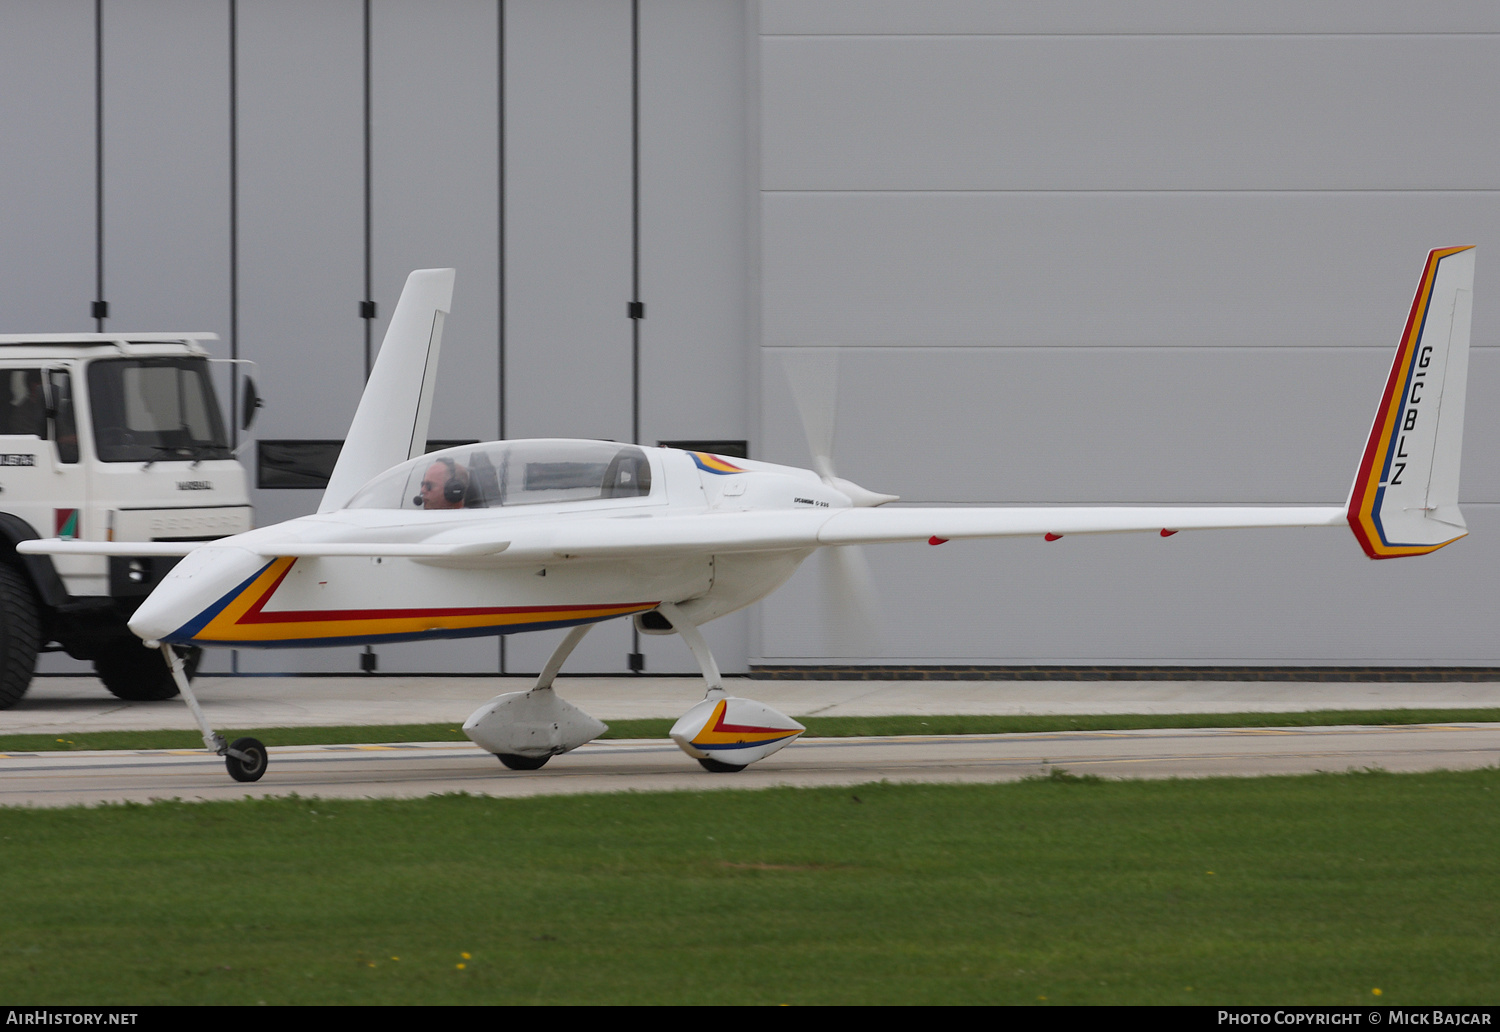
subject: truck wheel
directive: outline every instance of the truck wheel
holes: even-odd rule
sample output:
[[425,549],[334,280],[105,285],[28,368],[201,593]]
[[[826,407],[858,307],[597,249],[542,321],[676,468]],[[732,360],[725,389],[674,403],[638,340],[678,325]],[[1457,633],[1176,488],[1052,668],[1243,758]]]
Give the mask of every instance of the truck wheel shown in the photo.
[[[127,641],[93,660],[95,671],[108,690],[117,697],[129,701],[156,701],[170,699],[178,695],[179,690],[165,661],[159,650],[146,648],[138,641]],[[183,656],[185,672],[190,680],[193,676],[201,657],[201,649],[190,647]]]
[[0,562],[0,709],[8,709],[21,699],[26,692],[33,676],[40,644],[40,627],[35,599],[25,578],[13,567]]

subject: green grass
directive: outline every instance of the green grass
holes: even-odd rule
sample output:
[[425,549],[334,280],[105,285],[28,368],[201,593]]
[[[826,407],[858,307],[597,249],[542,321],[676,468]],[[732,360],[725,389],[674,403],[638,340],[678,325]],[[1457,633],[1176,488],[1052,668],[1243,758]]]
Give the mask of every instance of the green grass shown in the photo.
[[8,865],[0,971],[7,1004],[87,1004],[918,1003],[1492,1004],[1500,993],[1500,769],[1483,771],[1138,782],[1053,777],[999,786],[873,785],[851,788],[498,799],[458,796],[403,801],[282,799],[0,811],[0,845]]
[[[990,716],[986,715],[855,717],[804,717],[810,737],[985,734],[1171,728],[1201,728],[1259,726],[1322,726],[1340,724],[1383,725],[1472,722],[1500,722],[1500,709],[1433,709],[1337,710],[1279,713],[1181,714],[1159,715],[1120,714],[1061,716]],[[346,744],[373,742],[468,741],[457,722],[429,724],[237,729],[220,731],[230,740],[247,734],[272,745]],[[201,749],[201,736],[194,730],[159,730],[0,735],[0,753],[78,750]],[[666,738],[673,722],[670,718],[613,721],[604,739]]]

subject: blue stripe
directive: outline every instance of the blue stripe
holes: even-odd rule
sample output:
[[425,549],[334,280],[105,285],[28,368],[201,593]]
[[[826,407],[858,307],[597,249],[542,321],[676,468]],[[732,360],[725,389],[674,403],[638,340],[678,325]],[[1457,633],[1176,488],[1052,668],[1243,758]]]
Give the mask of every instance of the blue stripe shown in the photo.
[[597,623],[635,614],[625,613],[601,617],[548,621],[519,625],[450,629],[436,629],[427,631],[288,640],[249,641],[245,640],[217,640],[180,637],[180,631],[162,640],[175,644],[194,645],[242,649],[265,648],[299,648],[390,643],[423,640],[451,639],[502,635],[577,626],[582,624]]
[[228,605],[246,591],[254,581],[264,573],[275,560],[273,559],[198,615],[161,640],[178,644],[190,644],[192,638]]
[[723,470],[715,469],[705,464],[696,453],[690,453],[689,453],[700,470],[711,473],[715,475],[731,475],[743,472],[743,470]]
[[[1420,544],[1392,542],[1387,537],[1381,517],[1383,498],[1390,474],[1394,458],[1398,450],[1402,426],[1409,402],[1416,363],[1420,355],[1427,321],[1432,309],[1432,298],[1442,263],[1453,254],[1438,259],[1434,266],[1432,277],[1423,306],[1423,316],[1414,341],[1402,390],[1402,403],[1396,417],[1371,512],[1371,517],[1383,544],[1389,547],[1428,547]],[[1446,373],[1446,355],[1444,367]]]
[[693,742],[694,747],[709,751],[728,751],[758,747],[783,741],[796,736],[804,732],[791,732],[779,738],[764,740],[756,742],[751,742],[720,744],[705,744]]

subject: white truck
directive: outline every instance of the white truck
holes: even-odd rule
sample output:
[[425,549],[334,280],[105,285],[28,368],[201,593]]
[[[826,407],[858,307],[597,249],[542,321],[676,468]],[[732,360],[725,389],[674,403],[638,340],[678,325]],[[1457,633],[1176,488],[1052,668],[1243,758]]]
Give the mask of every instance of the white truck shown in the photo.
[[[28,689],[40,651],[61,651],[91,663],[107,689],[124,700],[172,698],[178,691],[160,654],[144,647],[125,625],[131,613],[178,559],[161,557],[23,556],[14,551],[19,540],[57,536],[82,540],[169,541],[213,539],[252,528],[245,472],[232,453],[201,341],[217,339],[214,334],[0,334],[0,710],[14,705]],[[247,379],[246,410],[251,415],[259,403]]]

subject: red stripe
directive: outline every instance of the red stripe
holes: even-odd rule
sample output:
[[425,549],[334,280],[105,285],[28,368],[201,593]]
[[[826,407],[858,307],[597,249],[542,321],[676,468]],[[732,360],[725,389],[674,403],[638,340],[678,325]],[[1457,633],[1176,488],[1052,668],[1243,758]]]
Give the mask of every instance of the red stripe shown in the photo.
[[513,614],[540,614],[586,610],[624,610],[650,607],[658,604],[653,602],[627,604],[621,603],[597,605],[584,604],[531,607],[461,607],[434,609],[295,611],[263,612],[263,608],[279,587],[295,564],[295,559],[235,623],[242,624],[263,624],[443,617],[450,616],[479,616]]
[[711,730],[718,732],[731,733],[773,733],[782,732],[790,734],[794,729],[783,728],[761,727],[749,725],[741,725],[724,723],[724,717],[727,713],[727,705],[720,712],[719,719]]
[[624,610],[652,607],[656,602],[596,605],[587,604],[534,607],[480,607],[432,609],[297,611],[247,614],[239,623],[267,624],[289,622],[345,621],[462,616],[479,616],[513,614],[541,614],[561,612]]
[[1346,518],[1365,552],[1372,558],[1381,558],[1374,542],[1370,541],[1359,521],[1365,504],[1372,494],[1370,477],[1378,456],[1380,439],[1391,415],[1391,402],[1406,366],[1415,322],[1423,300],[1429,289],[1429,279],[1435,272],[1438,249],[1434,249],[1430,254],[1418,286],[1378,410],[1359,469]]
[[251,606],[235,623],[250,623],[261,622],[258,618],[262,608],[279,587],[294,566],[297,560],[293,559],[271,585],[262,592],[260,596]]

